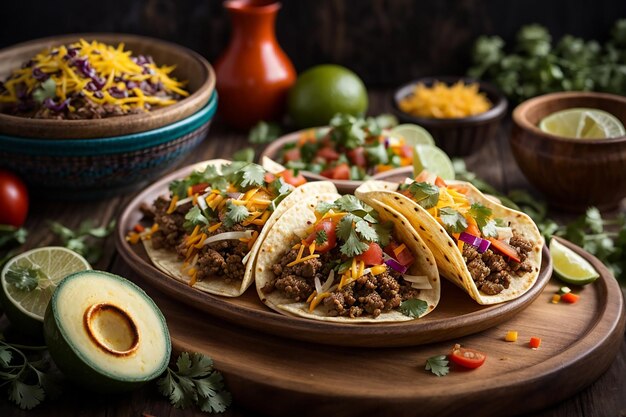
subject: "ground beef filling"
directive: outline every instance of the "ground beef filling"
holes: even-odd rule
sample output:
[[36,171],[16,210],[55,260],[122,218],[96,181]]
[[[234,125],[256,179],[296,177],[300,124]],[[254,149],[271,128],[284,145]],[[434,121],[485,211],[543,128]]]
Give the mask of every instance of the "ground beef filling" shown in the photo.
[[164,249],[175,250],[177,246],[181,243],[185,235],[185,231],[183,227],[185,214],[189,211],[191,203],[180,205],[172,214],[166,214],[170,204],[170,200],[160,197],[153,204],[154,222],[159,225],[159,229],[153,234],[151,239],[154,249]]
[[[419,290],[412,288],[408,282],[404,281],[399,273],[391,270],[375,276],[367,274],[340,289],[336,289],[321,302],[328,310],[328,314],[332,316],[343,316],[353,318],[363,316],[377,317],[382,313],[398,308],[403,300],[419,297]],[[335,260],[342,259],[338,249],[322,254],[319,258],[308,260],[292,266],[286,266],[297,258],[298,249],[291,249],[279,262],[271,267],[275,276],[274,280],[266,284],[262,291],[267,294],[278,290],[291,300],[305,302],[315,290],[314,280],[316,276],[322,284],[327,280]],[[340,280],[337,276],[335,283]]]
[[532,271],[532,266],[527,260],[527,255],[532,249],[532,244],[527,240],[516,234],[510,240],[509,245],[517,250],[521,263],[506,259],[501,255],[494,252],[489,248],[481,255],[474,246],[466,244],[463,248],[463,257],[470,273],[477,286],[478,290],[488,295],[495,295],[500,293],[509,287],[512,279],[526,272]]

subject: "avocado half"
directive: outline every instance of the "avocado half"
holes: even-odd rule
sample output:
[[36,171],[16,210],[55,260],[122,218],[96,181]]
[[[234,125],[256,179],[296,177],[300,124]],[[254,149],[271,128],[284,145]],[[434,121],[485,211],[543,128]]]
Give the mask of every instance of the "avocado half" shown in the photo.
[[44,315],[44,336],[53,360],[67,377],[85,387],[101,392],[112,392],[132,390],[161,375],[168,366],[171,353],[171,341],[165,318],[153,300],[137,285],[119,276],[106,272],[90,270],[72,274],[63,279],[55,291]]

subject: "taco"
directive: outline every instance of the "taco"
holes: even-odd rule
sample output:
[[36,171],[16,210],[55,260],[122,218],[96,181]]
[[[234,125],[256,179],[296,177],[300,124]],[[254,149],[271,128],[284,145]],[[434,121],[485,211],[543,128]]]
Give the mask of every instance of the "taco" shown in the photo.
[[440,178],[424,172],[416,180],[400,184],[381,181],[368,181],[356,190],[356,195],[369,203],[376,202],[392,207],[405,216],[427,244],[434,255],[441,274],[464,290],[479,304],[495,304],[519,297],[531,288],[539,276],[543,240],[537,227],[528,215],[504,206],[486,197],[470,183],[459,181],[444,181]]
[[321,201],[308,201],[294,206],[282,214],[261,245],[255,269],[257,291],[262,301],[271,308],[281,313],[325,321],[357,323],[398,322],[422,317],[435,309],[440,297],[440,282],[434,257],[420,237],[409,225],[406,219],[393,209],[375,202],[370,207],[349,194],[342,197],[336,194],[323,196]]
[[325,181],[304,184],[297,187],[284,182],[294,177],[270,174],[257,164],[214,160],[200,165],[187,177],[172,182],[169,186],[170,193],[155,200],[151,208],[155,221],[148,239],[142,239],[148,255],[155,266],[172,277],[204,292],[231,297],[240,296],[253,282],[253,268],[259,246],[276,221],[287,209],[307,197],[337,191],[333,184]]

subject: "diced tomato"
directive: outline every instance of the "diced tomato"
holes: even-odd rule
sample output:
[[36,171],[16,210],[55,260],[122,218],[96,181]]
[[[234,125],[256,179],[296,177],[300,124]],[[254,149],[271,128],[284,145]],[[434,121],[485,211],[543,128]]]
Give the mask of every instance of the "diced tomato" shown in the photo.
[[475,221],[469,221],[468,219],[468,226],[465,231],[467,233],[477,237],[481,237],[481,233]]
[[371,242],[367,250],[361,254],[357,256],[357,262],[362,260],[365,264],[367,266],[379,265],[382,264],[383,258],[383,252],[381,248],[377,243]]
[[350,179],[350,169],[348,164],[344,163],[324,170],[319,174],[325,177],[333,179]]
[[276,174],[280,177],[282,177],[285,182],[286,183],[294,186],[297,187],[307,182],[306,178],[300,173],[296,176],[294,176],[293,170],[288,169]]
[[340,155],[333,148],[329,147],[322,147],[317,151],[316,156],[324,158],[327,162],[332,162],[338,160]]
[[266,183],[270,183],[274,181],[275,179],[275,175],[271,173],[267,172],[266,172],[264,176],[264,180]]
[[504,255],[507,256],[516,262],[520,262],[519,254],[516,249],[515,249],[503,241],[493,238],[489,237],[488,239],[491,243],[491,248],[495,248],[499,252]]
[[299,148],[293,148],[284,152],[283,158],[285,162],[294,161],[298,161],[301,159],[300,150]]
[[565,302],[572,304],[577,302],[579,300],[580,296],[569,292],[570,293],[563,294],[561,297],[561,299]]
[[313,232],[305,239],[305,243],[309,245],[316,240],[318,232],[323,230],[326,234],[327,239],[324,243],[320,245],[316,245],[315,253],[323,253],[327,252],[336,246],[336,226],[331,220],[327,220],[321,222],[316,225]]
[[349,150],[347,154],[348,159],[352,162],[352,164],[362,168],[366,167],[367,163],[366,157],[365,155],[365,151],[363,147],[359,147]]
[[398,155],[404,158],[412,158],[413,156],[413,150],[411,146],[407,145],[403,145],[398,148]]
[[393,241],[392,241],[384,248],[384,252],[391,257],[398,261],[401,265],[406,266],[410,266],[415,260],[409,249],[405,245],[405,249],[400,252],[399,251],[396,255],[395,251],[400,245]]
[[435,180],[435,185],[438,187],[447,187],[447,185],[443,179],[441,177],[437,176]]
[[541,338],[535,337],[531,337],[529,343],[529,347],[533,349],[537,349],[540,347],[541,343]]
[[460,345],[456,344],[453,348],[449,356],[450,360],[456,364],[466,368],[474,369],[479,367],[485,362],[486,358],[486,354],[477,350],[469,348],[462,348]]
[[198,183],[200,184],[193,185],[191,189],[193,195],[194,194],[198,194],[204,192],[204,191],[208,186],[210,184],[206,183]]

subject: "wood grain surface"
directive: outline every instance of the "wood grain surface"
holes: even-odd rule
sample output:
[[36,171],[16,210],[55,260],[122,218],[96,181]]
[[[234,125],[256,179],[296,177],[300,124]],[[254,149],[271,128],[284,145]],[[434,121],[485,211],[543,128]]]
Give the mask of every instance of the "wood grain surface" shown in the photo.
[[[66,387],[65,393],[58,400],[47,400],[40,406],[30,411],[22,411],[8,401],[5,392],[0,392],[0,416],[37,417],[41,416],[60,417],[73,416],[96,417],[114,416],[123,417],[138,417],[144,414],[176,417],[207,416],[196,409],[180,410],[172,408],[168,401],[157,393],[155,384],[148,384],[145,388],[126,394],[115,396],[96,395],[82,391],[75,387]],[[578,393],[556,404],[524,415],[528,417],[615,416],[626,415],[626,345],[623,334],[618,354],[606,372],[587,388],[578,387]],[[30,233],[24,249],[60,243],[48,230],[49,221],[58,221],[69,227],[76,228],[83,221],[89,219],[103,225],[118,216],[133,198],[135,194],[125,194],[108,200],[77,203],[56,202],[43,200],[38,196],[32,196],[31,208],[26,226]],[[478,173],[480,177],[504,192],[517,187],[533,191],[515,163],[508,144],[509,125],[505,124],[500,131],[498,140],[494,146],[484,147],[480,152],[464,159],[468,168]],[[180,165],[186,165],[196,161],[226,156],[247,145],[244,135],[226,131],[218,121],[214,126],[205,142]],[[101,260],[93,265],[96,269],[108,270],[135,280],[137,276],[115,251],[114,237],[110,236],[103,244],[104,252]],[[234,397],[234,404],[224,415],[228,417],[245,417],[262,415],[255,404],[243,403]],[[371,94],[371,115],[389,111],[390,91],[376,91]],[[568,381],[555,381],[548,387],[542,386],[536,388],[547,397],[558,394],[560,384]],[[605,362],[593,361],[584,364],[582,372],[596,372],[604,368]],[[572,220],[572,215],[551,210],[550,216],[563,221]],[[521,395],[518,400],[510,403],[510,414],[519,414],[518,406],[525,401]],[[528,326],[516,330],[526,333],[534,332],[534,326]],[[205,320],[202,313],[196,312],[190,318],[198,320]],[[385,414],[378,407],[367,415]],[[559,333],[561,329],[552,327],[550,333]],[[238,384],[238,380],[230,379],[228,384]],[[539,355],[545,354],[546,350],[538,350]],[[503,341],[499,348],[508,347]],[[548,340],[549,336],[544,339],[544,349]],[[554,307],[570,307],[565,305],[558,305]],[[502,329],[508,329],[507,325],[502,325]],[[367,378],[377,378],[376,374]],[[284,402],[292,400],[285,397]]]

